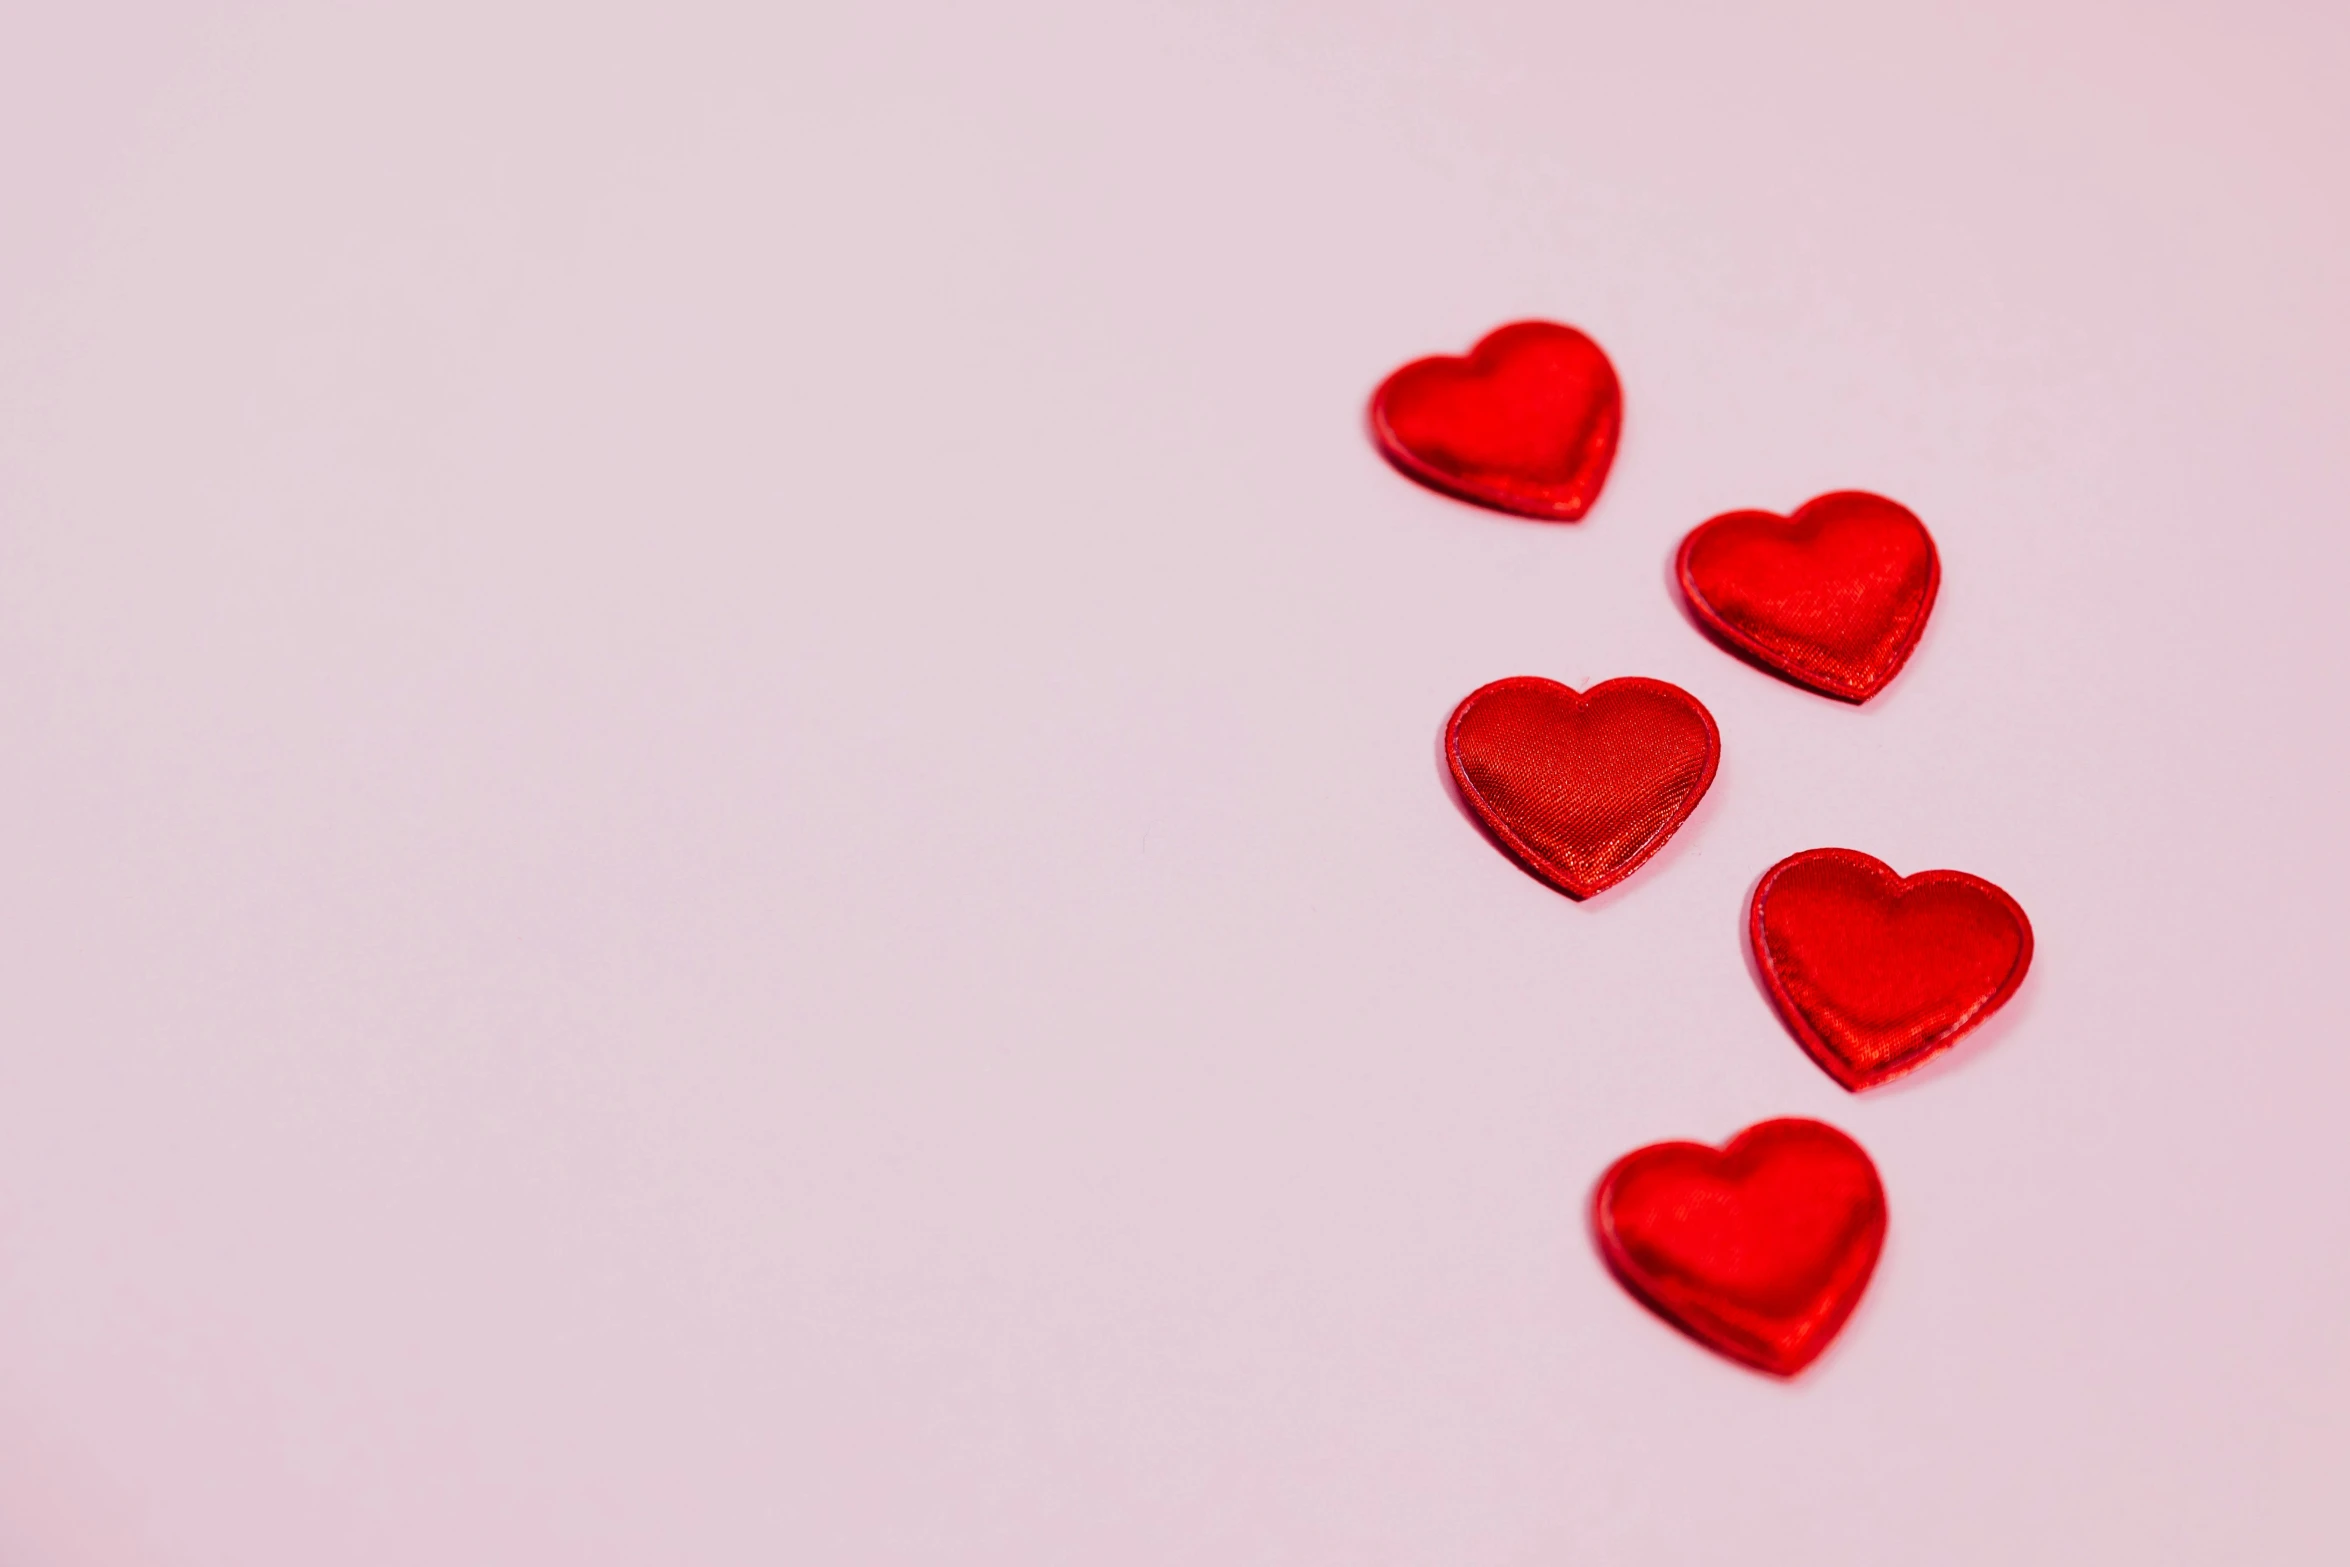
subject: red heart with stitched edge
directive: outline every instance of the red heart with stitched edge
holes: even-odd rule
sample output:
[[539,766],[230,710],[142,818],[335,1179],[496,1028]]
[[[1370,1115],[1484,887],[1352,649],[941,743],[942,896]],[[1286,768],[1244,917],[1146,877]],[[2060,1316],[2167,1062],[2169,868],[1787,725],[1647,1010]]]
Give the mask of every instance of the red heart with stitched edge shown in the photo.
[[1760,511],[1729,512],[1700,525],[1684,539],[1677,557],[1677,577],[1690,609],[1703,628],[1731,651],[1793,682],[1842,700],[1860,703],[1884,687],[1900,670],[1921,636],[1939,587],[1939,562],[1933,540],[1918,517],[1891,500],[1862,492],[1838,492],[1812,499],[1787,518]]
[[1856,851],[1826,847],[1792,855],[1767,871],[1752,897],[1749,936],[1767,991],[1784,1020],[1813,1058],[1847,1090],[1862,1090],[1912,1070],[1988,1018],[2013,995],[2028,970],[2034,946],[2031,926],[2021,907],[1997,885],[1965,873],[1937,869],[1903,879],[1881,861]]
[[1660,1143],[1627,1154],[1606,1172],[1593,1197],[1593,1223],[1601,1253],[1620,1281],[1645,1304],[1703,1344],[1744,1364],[1791,1377],[1819,1355],[1847,1321],[1869,1281],[1882,1247],[1888,1217],[1881,1181],[1865,1150],[1842,1132],[1812,1119],[1779,1119],[1753,1125],[1720,1150],[1692,1142]]
[[1466,357],[1440,356],[1413,361],[1392,373],[1375,393],[1370,406],[1370,425],[1378,448],[1398,469],[1418,482],[1476,504],[1537,519],[1574,521],[1582,517],[1599,494],[1615,452],[1621,421],[1621,391],[1612,363],[1593,340],[1573,328],[1537,320],[1506,325],[1485,336]]
[[1574,898],[1588,897],[1621,881],[1657,851],[1696,807],[1715,775],[1719,758],[1719,734],[1709,713],[1694,697],[1672,684],[1638,677],[1608,680],[1581,694],[1555,681],[1523,675],[1494,682],[1470,694],[1453,712],[1444,735],[1447,760],[1463,801],[1498,844],[1532,874]]

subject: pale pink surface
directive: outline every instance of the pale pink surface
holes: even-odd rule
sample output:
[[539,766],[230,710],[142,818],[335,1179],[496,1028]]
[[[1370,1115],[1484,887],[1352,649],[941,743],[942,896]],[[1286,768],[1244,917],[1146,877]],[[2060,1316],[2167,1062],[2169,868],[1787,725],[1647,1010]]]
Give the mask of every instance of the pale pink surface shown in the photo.
[[[2338,1562],[2350,1558],[2350,1021],[2344,1001],[2344,507],[2350,492],[2350,50],[2333,6],[1403,4],[513,5],[138,7],[18,0],[0,20],[0,1556],[16,1564],[1270,1564]],[[1829,1118],[1873,1151],[1893,1209],[1885,1264],[1842,1343],[1791,1387],[1729,1367],[1658,1325],[1606,1277],[1582,1231],[1589,1183],[1627,1148],[1795,1113]],[[2030,910],[2040,958],[2018,1002],[1953,1060],[1862,1101],[1835,1089],[1777,1026],[1739,955],[1744,896],[1765,866],[1816,843],[1989,876]],[[1461,694],[1506,674],[1674,679],[1710,704],[1726,747],[1714,794],[1659,860],[1580,908],[1507,864],[1446,799],[1435,736]],[[1899,497],[1937,532],[1947,577],[1925,644],[1887,696],[1856,712],[1736,664],[1688,627],[1665,589],[1672,546],[1699,519],[1854,485]],[[1482,515],[1398,479],[1362,436],[1361,402],[1386,370],[1527,314],[1585,326],[1624,374],[1628,430],[1608,491],[1579,528]]]

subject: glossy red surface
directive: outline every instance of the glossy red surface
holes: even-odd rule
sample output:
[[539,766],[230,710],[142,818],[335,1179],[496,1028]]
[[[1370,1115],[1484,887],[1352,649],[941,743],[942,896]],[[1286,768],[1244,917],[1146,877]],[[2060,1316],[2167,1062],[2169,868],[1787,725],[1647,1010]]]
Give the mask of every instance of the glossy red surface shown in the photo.
[[1481,505],[1538,519],[1576,521],[1598,496],[1615,453],[1621,422],[1621,391],[1613,366],[1599,346],[1579,330],[1530,320],[1501,327],[1482,339],[1467,356],[1424,357],[1393,372],[1374,394],[1369,412],[1373,437],[1383,454],[1406,475],[1433,488]]
[[1817,497],[1786,518],[1762,511],[1731,512],[1702,524],[1683,539],[1676,570],[1685,599],[1701,626],[1732,651],[1800,685],[1847,701],[1861,702],[1884,687],[1904,665],[1921,636],[1939,587],[1939,562],[1933,541],[1919,518],[1895,502],[1863,492],[1843,492]]
[[1844,1133],[1817,1121],[1784,1118],[1752,1126],[1720,1150],[1688,1141],[1652,1145],[1625,1156],[1606,1173],[1593,1198],[1594,1229],[1602,1254],[1621,1282],[1650,1307],[1700,1342],[1742,1363],[1786,1377],[1813,1361],[1844,1325],[1866,1287],[1882,1247],[1888,1216],[1879,1176],[1864,1150]]
[[1749,935],[1766,989],[1787,1024],[1814,1059],[1846,1088],[1858,1091],[1912,1070],[1985,1020],[2011,997],[2027,972],[2033,952],[2033,933],[2023,910],[2002,889],[1977,877],[1944,869],[1902,878],[1874,857],[1844,849],[1817,849],[1790,856],[1764,874],[1750,905]]
[[1609,680],[1584,693],[1540,677],[1512,677],[1483,687],[1458,704],[1446,728],[1445,753],[1463,801],[1501,847],[1536,876],[1577,899],[1620,882],[1656,851],[1693,811],[1713,779],[1719,759],[1718,733],[1709,712],[1683,689],[1643,677]]

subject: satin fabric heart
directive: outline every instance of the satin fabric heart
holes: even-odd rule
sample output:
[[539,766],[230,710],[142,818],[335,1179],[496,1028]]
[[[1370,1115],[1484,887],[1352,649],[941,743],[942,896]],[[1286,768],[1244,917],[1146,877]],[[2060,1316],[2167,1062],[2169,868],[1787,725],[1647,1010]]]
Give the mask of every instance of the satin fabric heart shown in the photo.
[[1766,990],[1783,1019],[1813,1059],[1848,1090],[1859,1091],[1913,1070],[1988,1018],[2014,994],[2030,966],[2034,937],[2026,914],[2006,892],[1979,877],[1941,869],[1903,878],[1882,862],[1857,851],[1830,848],[1797,853],[1772,867],[1758,885],[1750,905],[1749,938]]
[[1506,512],[1546,520],[1578,520],[1597,498],[1615,453],[1621,422],[1621,388],[1609,358],[1588,336],[1568,326],[1528,320],[1501,327],[1483,338],[1466,357],[1438,356],[1411,362],[1389,375],[1370,404],[1370,427],[1379,450],[1406,476],[1455,497]]
[[1459,703],[1446,727],[1445,753],[1462,800],[1497,843],[1529,872],[1571,897],[1586,898],[1624,879],[1655,853],[1695,808],[1714,777],[1719,761],[1719,734],[1708,711],[1684,690],[1664,682],[1636,677],[1606,681],[1583,694],[1543,677],[1513,677],[1484,686]]
[[1675,570],[1684,596],[1700,626],[1729,650],[1799,685],[1856,704],[1877,693],[1899,672],[1921,637],[1939,587],[1938,555],[1929,532],[1915,515],[1891,500],[1862,492],[1842,492],[1816,497],[1787,518],[1756,510],[1727,513],[1698,526],[1682,541]]
[[1605,1174],[1593,1198],[1593,1222],[1599,1248],[1616,1277],[1641,1301],[1703,1344],[1748,1366],[1790,1377],[1814,1360],[1842,1328],[1865,1290],[1882,1248],[1888,1217],[1881,1181],[1865,1150],[1836,1128],[1806,1119],[1780,1119],[1753,1125],[1720,1150],[1692,1142],[1661,1143],[1625,1155]]

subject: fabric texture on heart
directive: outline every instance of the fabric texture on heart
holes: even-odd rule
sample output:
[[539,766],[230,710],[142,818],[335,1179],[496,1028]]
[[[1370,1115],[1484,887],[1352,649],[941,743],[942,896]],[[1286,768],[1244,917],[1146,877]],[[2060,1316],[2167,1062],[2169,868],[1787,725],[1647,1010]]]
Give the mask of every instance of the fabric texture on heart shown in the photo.
[[1985,1020],[2013,995],[2027,972],[2033,952],[2033,931],[2021,907],[2000,888],[1978,877],[1942,869],[1902,878],[1881,861],[1853,850],[1829,848],[1802,852],[1772,866],[1759,883],[1750,906],[1749,939],[1771,1001],[1808,1053],[1846,1089],[1859,1091],[1913,1070]]
[[1882,1247],[1888,1217],[1881,1181],[1865,1150],[1843,1133],[1816,1120],[1780,1119],[1753,1125],[1720,1150],[1692,1142],[1661,1143],[1625,1155],[1605,1174],[1593,1198],[1593,1222],[1599,1248],[1615,1275],[1637,1298],[1697,1340],[1743,1364],[1790,1377],[1815,1359],[1845,1324],[1869,1281]]
[[1529,320],[1501,327],[1483,338],[1466,357],[1438,356],[1411,362],[1390,375],[1371,399],[1370,424],[1377,447],[1403,473],[1427,486],[1477,504],[1532,518],[1573,521],[1581,518],[1597,497],[1614,456],[1621,424],[1621,389],[1612,364],[1594,341],[1571,327]]
[[1677,557],[1677,580],[1700,627],[1729,650],[1799,685],[1857,704],[1881,690],[1902,668],[1923,632],[1940,584],[1938,555],[1929,532],[1915,515],[1891,500],[1861,492],[1843,492],[1816,497],[1787,518],[1760,511],[1732,512],[1703,523],[1684,539]]
[[1718,732],[1710,714],[1694,697],[1672,684],[1640,677],[1609,680],[1584,693],[1540,677],[1513,677],[1484,686],[1459,703],[1447,726],[1444,751],[1463,802],[1499,845],[1533,875],[1575,898],[1588,897],[1622,880],[1652,856],[1693,811],[1714,778],[1719,758]]

